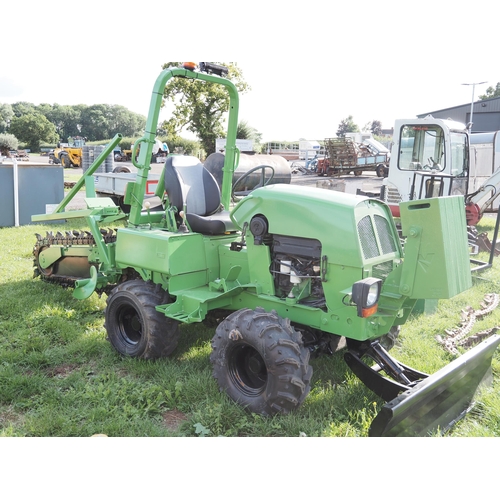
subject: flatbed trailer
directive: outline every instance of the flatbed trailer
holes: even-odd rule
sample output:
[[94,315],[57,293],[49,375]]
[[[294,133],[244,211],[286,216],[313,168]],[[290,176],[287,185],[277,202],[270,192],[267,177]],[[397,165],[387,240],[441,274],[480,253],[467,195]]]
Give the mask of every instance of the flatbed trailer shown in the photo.
[[[127,184],[136,182],[137,173],[97,173],[93,175],[94,180],[96,195],[110,197],[116,205],[128,212],[127,208],[129,208],[124,202],[124,198],[126,190]],[[151,198],[155,197],[155,192],[160,178],[160,174],[150,173],[146,182],[145,201],[152,202]]]
[[353,172],[356,176],[361,175],[365,171],[375,171],[378,177],[387,176],[390,157],[389,153],[380,153],[374,154],[368,145],[356,143],[352,138],[348,137],[339,138],[325,139],[325,149],[326,153],[325,158],[318,160],[316,171],[318,176],[337,176]]

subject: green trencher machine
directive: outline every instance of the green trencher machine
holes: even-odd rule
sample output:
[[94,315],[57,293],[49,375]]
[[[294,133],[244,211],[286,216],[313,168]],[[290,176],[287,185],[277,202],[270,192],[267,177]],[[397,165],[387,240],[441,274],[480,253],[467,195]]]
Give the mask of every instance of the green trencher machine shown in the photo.
[[[389,208],[377,199],[294,185],[269,185],[257,188],[236,203],[232,194],[233,171],[238,167],[239,152],[235,146],[238,117],[238,93],[222,65],[185,63],[182,67],[163,70],[154,85],[145,133],[132,148],[138,173],[135,181],[128,184],[124,202],[132,207],[127,215],[108,198],[96,197],[92,175],[120,140],[117,135],[52,214],[33,216],[33,221],[85,218],[89,231],[38,235],[34,250],[35,274],[48,281],[74,287],[74,298],[87,299],[92,293],[107,294],[105,325],[110,343],[121,355],[147,359],[169,356],[176,348],[182,324],[217,319],[210,358],[218,385],[232,400],[261,415],[285,414],[299,407],[310,390],[312,371],[309,361],[312,352],[332,353],[343,348],[345,361],[363,383],[387,402],[371,424],[371,436],[420,436],[448,428],[469,409],[479,384],[491,375],[491,360],[500,338],[494,335],[430,376],[399,363],[387,353],[418,299],[448,299],[472,286],[463,197],[456,196],[413,201],[401,204],[401,223],[405,241],[404,250]],[[171,155],[167,158],[156,194],[162,199],[162,210],[150,211],[144,197],[164,87],[171,78],[187,78],[201,85],[222,85],[230,98],[226,148],[221,187],[195,156]],[[86,210],[65,211],[69,200],[83,187],[86,192]],[[106,229],[117,220],[126,220],[125,227],[115,230]]]

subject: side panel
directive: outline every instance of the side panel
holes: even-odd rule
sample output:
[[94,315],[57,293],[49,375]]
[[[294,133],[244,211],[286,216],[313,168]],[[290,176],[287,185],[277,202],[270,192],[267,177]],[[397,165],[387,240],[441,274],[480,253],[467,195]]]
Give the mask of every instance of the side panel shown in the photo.
[[119,268],[124,268],[128,267],[144,269],[168,275],[174,275],[205,270],[207,265],[202,235],[193,233],[183,234],[175,234],[159,230],[153,230],[126,228],[118,230],[116,245],[116,263]]
[[405,256],[400,290],[402,294],[414,299],[438,299],[450,298],[472,286],[463,197],[459,196],[440,198],[430,198],[401,204],[401,219],[403,230],[403,235],[407,237],[405,248]]
[[[494,172],[500,169],[500,134],[498,132],[473,134],[471,135],[470,156],[470,162],[469,193],[475,192],[483,186],[492,184],[496,187],[497,185],[494,180],[490,179]],[[484,201],[474,201],[481,206],[489,197],[491,194],[485,196]],[[498,199],[493,202],[493,209],[498,209],[499,203]]]

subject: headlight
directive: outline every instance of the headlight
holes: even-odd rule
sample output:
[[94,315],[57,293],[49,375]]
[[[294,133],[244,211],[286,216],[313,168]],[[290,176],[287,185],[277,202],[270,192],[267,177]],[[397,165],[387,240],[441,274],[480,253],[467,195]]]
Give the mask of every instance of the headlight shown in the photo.
[[369,317],[377,312],[378,302],[380,295],[382,281],[377,278],[366,278],[353,284],[351,300],[357,305],[357,315],[360,317]]

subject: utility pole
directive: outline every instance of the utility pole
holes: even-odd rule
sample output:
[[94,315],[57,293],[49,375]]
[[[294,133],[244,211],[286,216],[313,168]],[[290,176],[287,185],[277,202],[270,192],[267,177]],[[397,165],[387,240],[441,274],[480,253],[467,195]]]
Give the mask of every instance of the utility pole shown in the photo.
[[470,132],[472,132],[473,120],[473,112],[474,102],[475,86],[487,83],[486,81],[482,81],[484,82],[466,83],[461,84],[467,86],[472,86],[472,98],[471,102],[470,119],[469,123],[467,124],[467,128],[468,128]]

